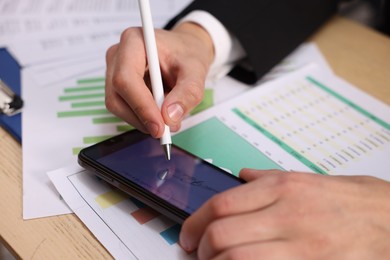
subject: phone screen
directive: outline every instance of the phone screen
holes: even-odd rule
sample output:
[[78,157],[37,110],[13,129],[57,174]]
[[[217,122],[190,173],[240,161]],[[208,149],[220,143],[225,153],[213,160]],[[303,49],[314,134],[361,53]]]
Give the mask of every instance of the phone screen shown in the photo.
[[172,145],[171,156],[171,160],[167,161],[159,140],[148,137],[124,146],[96,159],[98,163],[115,172],[127,180],[133,182],[190,215],[196,210],[206,201],[214,195],[228,189],[242,184],[241,180],[206,162]]

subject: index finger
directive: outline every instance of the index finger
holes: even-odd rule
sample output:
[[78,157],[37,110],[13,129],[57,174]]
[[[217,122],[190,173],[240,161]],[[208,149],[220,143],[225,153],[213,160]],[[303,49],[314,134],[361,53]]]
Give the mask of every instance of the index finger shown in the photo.
[[126,102],[142,124],[143,124],[152,136],[159,137],[164,133],[164,122],[160,110],[157,106],[150,90],[144,80],[146,65],[146,53],[141,28],[131,28],[126,30],[121,37],[121,41],[118,47],[117,58],[113,71],[112,82],[113,87],[116,91]]
[[273,188],[276,180],[273,175],[263,175],[254,181],[253,181],[223,192],[214,196],[184,222],[181,230],[180,239],[181,246],[187,251],[191,251],[195,250],[208,225],[215,220],[224,217],[249,212],[267,207],[276,202],[279,196],[277,190]]

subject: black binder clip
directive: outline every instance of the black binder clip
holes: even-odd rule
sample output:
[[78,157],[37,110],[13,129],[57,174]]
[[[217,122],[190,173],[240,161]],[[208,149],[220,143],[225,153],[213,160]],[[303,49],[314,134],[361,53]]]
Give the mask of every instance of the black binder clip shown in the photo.
[[20,112],[21,112],[21,108],[23,107],[23,101],[20,96],[16,95],[1,79],[0,82],[0,114],[4,114],[8,116],[12,116]]

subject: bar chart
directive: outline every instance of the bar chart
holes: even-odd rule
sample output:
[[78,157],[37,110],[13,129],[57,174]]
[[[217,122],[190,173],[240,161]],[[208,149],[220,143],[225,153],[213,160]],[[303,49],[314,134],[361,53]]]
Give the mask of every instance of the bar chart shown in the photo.
[[[131,213],[127,216],[131,217],[138,222],[139,225],[144,225],[158,218],[164,218],[161,214],[134,198],[133,198],[117,189],[113,189],[97,196],[94,200],[100,207],[102,209],[106,210],[120,203],[125,203]],[[163,239],[170,245],[174,244],[178,242],[179,235],[181,226],[178,224],[172,223],[172,225],[163,230],[158,232]],[[163,222],[170,222],[168,219]]]
[[[63,201],[58,201],[58,193],[40,180],[47,178],[46,173],[47,171],[61,167],[65,164],[73,162],[81,149],[114,136],[133,129],[129,124],[116,117],[105,108],[105,73],[103,69],[91,69],[86,72],[86,68],[77,64],[69,64],[69,68],[52,72],[52,79],[57,78],[54,83],[42,82],[39,74],[36,69],[27,69],[23,71],[24,96],[29,96],[28,107],[23,113],[22,124],[25,129],[23,140],[23,153],[28,155],[23,162],[24,180],[24,218],[31,218],[40,217],[42,213],[48,216],[52,215],[68,213],[69,209]],[[207,89],[203,100],[190,114],[195,114],[213,105],[213,89]],[[42,204],[37,205],[35,197],[50,200],[50,206]],[[58,81],[59,74],[70,75],[77,75]],[[40,188],[36,188],[37,184]]]
[[[68,187],[65,192],[61,189],[66,186],[62,186],[57,187],[68,201],[70,201],[69,207],[74,207],[73,202],[78,205],[74,209],[75,213],[88,225],[93,225],[95,231],[95,235],[101,240],[100,235],[106,239],[112,236],[108,241],[108,243],[117,249],[109,252],[118,252],[119,255],[112,255],[115,257],[132,256],[138,259],[153,259],[162,254],[169,259],[177,258],[180,259],[193,259],[195,255],[186,253],[178,244],[179,235],[181,226],[175,222],[169,219],[135,199],[115,188],[83,169],[78,168],[73,174],[68,169],[66,173],[61,170],[54,171],[51,178],[66,178]],[[75,191],[72,196],[78,195],[72,199],[68,196],[71,188]],[[110,248],[109,244],[104,246]]]
[[[69,106],[69,110],[57,112],[57,118],[61,120],[70,119],[74,117],[85,117],[90,119],[89,123],[94,125],[105,124],[115,124],[116,131],[112,135],[92,136],[86,136],[82,138],[82,143],[86,146],[102,141],[111,137],[116,134],[134,129],[131,125],[126,124],[123,120],[111,114],[105,107],[105,77],[94,77],[92,78],[85,78],[77,80],[75,86],[68,87],[64,88],[62,95],[58,97],[58,101],[62,103],[67,103]],[[76,155],[84,146],[72,147],[72,153]]]

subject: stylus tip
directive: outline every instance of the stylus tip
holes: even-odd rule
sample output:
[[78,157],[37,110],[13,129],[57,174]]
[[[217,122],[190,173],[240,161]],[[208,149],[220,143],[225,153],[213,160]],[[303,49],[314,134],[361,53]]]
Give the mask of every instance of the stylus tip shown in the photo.
[[163,147],[165,154],[167,160],[170,160],[171,158],[171,144],[164,144]]

